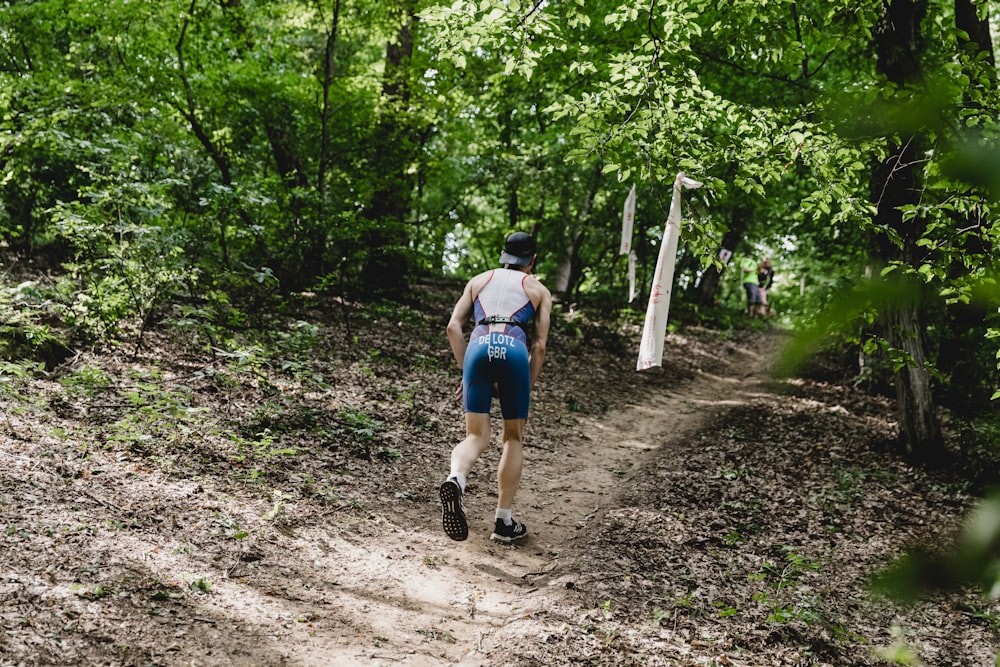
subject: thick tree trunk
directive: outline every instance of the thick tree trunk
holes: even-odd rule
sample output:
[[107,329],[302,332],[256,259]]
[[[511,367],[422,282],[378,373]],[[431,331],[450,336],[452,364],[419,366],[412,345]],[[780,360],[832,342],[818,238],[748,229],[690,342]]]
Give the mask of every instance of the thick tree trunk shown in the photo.
[[563,239],[563,243],[562,247],[558,252],[559,260],[553,278],[553,282],[552,289],[554,293],[565,299],[571,287],[571,276],[573,264],[573,258],[577,250],[577,239],[571,234],[567,234]]
[[369,223],[365,235],[367,257],[361,280],[369,291],[381,294],[399,293],[406,285],[410,271],[408,256],[409,231],[406,224],[412,198],[412,180],[408,173],[415,143],[406,108],[411,94],[411,61],[414,44],[415,0],[404,0],[394,8],[400,22],[396,37],[387,45],[385,71],[383,77],[383,97],[384,111],[376,129],[373,140],[374,153],[371,160],[374,173],[378,174],[377,186],[365,215]]
[[[914,458],[925,461],[939,459],[943,453],[941,433],[931,389],[921,311],[920,284],[912,281],[914,298],[888,300],[880,314],[883,337],[908,357],[908,362],[894,373],[897,396],[897,408],[906,452]],[[920,217],[905,219],[899,207],[919,203],[923,182],[923,167],[927,147],[921,135],[905,137],[890,136],[887,140],[888,157],[874,167],[872,178],[872,197],[877,207],[873,228],[877,230],[891,230],[898,238],[894,241],[884,233],[877,237],[871,247],[878,253],[873,262],[877,267],[896,260],[912,267],[918,263],[917,244],[927,223]],[[890,0],[885,6],[885,14],[875,33],[876,62],[877,71],[900,88],[922,83],[921,57],[924,51],[921,24],[927,10],[927,0]]]
[[341,4],[341,0],[334,0],[332,9],[333,13],[326,40],[324,60],[322,91],[320,151],[318,164],[317,189],[321,202],[326,202],[327,192],[327,170],[329,165],[330,123],[332,112],[330,97],[335,71],[335,56],[337,39],[339,34],[339,24]]
[[988,17],[979,17],[976,3],[972,0],[955,0],[954,4],[955,8],[956,27],[966,35],[959,35],[959,47],[963,50],[968,50],[970,54],[985,54],[986,60],[990,66],[995,66],[995,61]]
[[[742,240],[752,213],[751,207],[744,205],[734,205],[730,212],[730,219],[728,229],[722,240],[722,247],[733,252]],[[703,272],[696,288],[696,301],[699,305],[706,306],[714,305],[722,274],[713,264]]]
[[601,183],[601,166],[597,164],[591,174],[588,189],[577,214],[573,215],[571,198],[576,190],[571,182],[564,183],[560,206],[560,213],[565,222],[562,246],[558,251],[558,261],[553,284],[553,291],[567,303],[572,299],[584,269],[580,256],[580,250],[588,237],[587,231],[592,225],[593,204]]
[[901,428],[908,446],[907,453],[919,460],[929,462],[939,462],[943,457],[940,428],[935,410],[935,403],[931,391],[929,374],[926,366],[925,345],[919,301],[904,301],[894,305],[890,314],[889,331],[891,345],[909,356],[912,361],[903,366],[895,375],[898,408],[901,416]]

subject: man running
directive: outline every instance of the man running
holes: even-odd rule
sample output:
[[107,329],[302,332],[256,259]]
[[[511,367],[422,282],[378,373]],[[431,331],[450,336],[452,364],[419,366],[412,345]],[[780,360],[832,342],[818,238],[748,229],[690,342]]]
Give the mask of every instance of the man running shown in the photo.
[[[490,443],[490,410],[494,388],[499,399],[503,425],[503,450],[498,467],[498,496],[494,530],[490,539],[509,543],[527,536],[526,525],[512,518],[512,505],[520,480],[523,462],[522,448],[524,425],[529,412],[531,390],[535,386],[544,361],[552,306],[551,292],[531,273],[537,257],[535,237],[523,232],[508,235],[500,261],[504,268],[486,271],[470,279],[455,306],[447,327],[447,334],[455,359],[463,373],[462,396],[467,435],[452,451],[450,474],[439,490],[443,510],[442,521],[445,533],[455,541],[468,538],[468,525],[462,501],[468,474]],[[475,326],[467,342],[462,327],[474,315]],[[534,328],[530,343],[526,327],[533,318]]]

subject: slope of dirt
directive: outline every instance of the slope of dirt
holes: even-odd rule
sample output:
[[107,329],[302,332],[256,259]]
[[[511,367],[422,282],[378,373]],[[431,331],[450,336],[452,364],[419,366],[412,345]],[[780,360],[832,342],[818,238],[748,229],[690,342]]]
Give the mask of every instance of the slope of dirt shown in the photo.
[[737,343],[700,329],[670,334],[663,368],[635,373],[636,322],[616,330],[590,323],[579,314],[560,317],[528,424],[525,472],[514,512],[529,525],[530,538],[514,547],[490,542],[499,443],[481,459],[466,492],[471,538],[456,544],[442,534],[436,488],[447,471],[449,450],[463,435],[460,409],[451,396],[459,378],[442,332],[456,286],[426,286],[418,307],[368,309],[355,304],[310,302],[269,341],[204,341],[195,333],[150,336],[138,357],[81,355],[65,368],[1,394],[6,418],[0,422],[0,665],[506,665],[511,664],[874,665],[891,655],[930,665],[992,665],[997,651],[996,609],[969,592],[902,609],[866,595],[866,577],[909,545],[947,540],[971,502],[959,486],[908,467],[883,450],[896,433],[888,404],[841,387],[805,381],[771,382],[766,373],[780,336],[774,332],[744,333]]

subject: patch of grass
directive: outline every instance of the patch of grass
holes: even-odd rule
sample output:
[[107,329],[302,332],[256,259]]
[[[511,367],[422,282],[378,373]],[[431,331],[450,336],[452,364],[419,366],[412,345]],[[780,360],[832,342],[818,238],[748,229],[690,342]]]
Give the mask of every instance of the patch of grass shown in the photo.
[[437,569],[445,562],[444,559],[439,558],[435,556],[425,555],[423,558],[423,564],[427,567],[433,569]]
[[390,462],[402,458],[403,453],[400,449],[387,447],[381,447],[376,453],[376,457],[380,460],[386,462]]
[[21,391],[37,372],[42,370],[42,365],[34,362],[13,362],[0,360],[0,397],[7,397],[24,404],[32,403],[30,397]]
[[351,451],[360,458],[367,460],[371,460],[373,446],[376,440],[376,435],[381,431],[383,424],[364,412],[351,407],[346,407],[337,412],[336,421],[340,428],[342,434],[346,436],[347,444]]
[[189,588],[195,592],[205,594],[210,593],[212,588],[212,582],[208,579],[204,577],[199,577],[189,581]]
[[101,584],[87,585],[89,584],[72,584],[69,589],[79,597],[91,600],[97,600],[102,598],[111,593],[110,589]]
[[97,366],[85,366],[70,372],[58,380],[69,395],[79,397],[93,397],[109,391],[113,385],[113,379],[107,371]]
[[722,618],[728,618],[737,615],[739,612],[738,608],[729,602],[722,600],[717,600],[714,604],[718,614]]

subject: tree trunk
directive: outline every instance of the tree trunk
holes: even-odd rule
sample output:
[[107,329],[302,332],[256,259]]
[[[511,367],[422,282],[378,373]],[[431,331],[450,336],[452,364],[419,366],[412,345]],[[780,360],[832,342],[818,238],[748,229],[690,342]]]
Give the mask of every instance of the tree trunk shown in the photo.
[[362,282],[369,291],[379,294],[398,293],[406,287],[409,271],[408,251],[409,233],[406,224],[412,197],[412,178],[407,174],[415,144],[406,110],[411,93],[411,61],[414,44],[413,28],[416,21],[414,0],[404,0],[393,7],[400,23],[395,38],[388,43],[382,93],[384,110],[375,130],[373,139],[372,172],[377,175],[377,185],[366,212],[369,224],[364,236],[368,254],[362,273]]
[[[921,289],[919,281],[909,280],[914,298],[887,299],[881,314],[880,324],[885,340],[909,357],[904,366],[894,372],[898,414],[906,452],[914,459],[930,462],[943,456],[941,433],[931,389],[921,311],[923,300],[918,296]],[[876,267],[895,261],[911,266],[918,264],[918,242],[927,222],[918,216],[905,220],[900,207],[919,202],[923,185],[923,167],[928,147],[923,136],[917,134],[907,137],[887,136],[887,158],[874,166],[872,177],[872,198],[876,205],[874,230],[891,230],[898,238],[894,241],[885,233],[879,235],[871,246],[878,255],[872,259]],[[876,70],[901,89],[922,83],[921,57],[925,50],[920,26],[927,10],[927,0],[890,0],[885,6],[885,12],[875,32]]]
[[[752,213],[752,207],[738,204],[731,207],[729,227],[722,240],[722,247],[733,252],[742,240]],[[695,301],[702,306],[709,306],[714,305],[722,275],[713,264],[703,272],[696,288]]]
[[895,372],[896,393],[901,427],[909,455],[920,461],[932,463],[942,462],[944,456],[939,425],[926,364],[925,344],[919,300],[904,299],[892,307],[889,325],[890,345],[910,356],[911,361]]
[[[183,103],[174,102],[175,108],[188,122],[192,131],[219,171],[223,183],[230,187],[234,185],[232,162],[229,155],[223,147],[216,143],[208,129],[204,127],[195,101],[194,92],[188,77],[184,52],[186,35],[197,5],[197,0],[191,0],[188,10],[181,23],[181,28],[175,47],[177,58],[177,73],[183,89]],[[229,267],[230,261],[227,241],[225,216],[219,216],[219,245],[223,264]],[[251,229],[255,227],[254,220],[246,208],[235,200],[233,206],[246,228]],[[260,235],[255,233],[254,237],[261,256],[269,260],[271,256],[270,250],[264,245]]]
[[571,203],[576,189],[571,178],[564,183],[560,206],[561,217],[565,221],[562,245],[558,252],[558,262],[554,278],[553,291],[568,303],[577,287],[584,268],[580,255],[580,251],[588,236],[587,231],[592,226],[593,204],[601,184],[601,165],[596,163],[590,177],[588,188],[580,205],[577,215],[573,215]]
[[976,3],[972,0],[955,0],[955,7],[956,27],[966,35],[959,35],[959,46],[961,50],[967,50],[970,55],[986,54],[986,61],[991,67],[995,67],[995,63],[988,17],[979,18]]
[[562,247],[557,251],[559,259],[554,274],[553,279],[552,290],[555,294],[560,295],[565,299],[571,287],[571,275],[573,262],[573,258],[576,253],[577,247],[577,240],[570,232],[562,240]]
[[327,192],[326,185],[329,156],[331,107],[330,96],[335,70],[335,55],[337,38],[339,33],[339,23],[341,4],[341,0],[333,0],[333,13],[325,47],[322,92],[320,152],[318,164],[317,189],[321,203],[326,203]]

